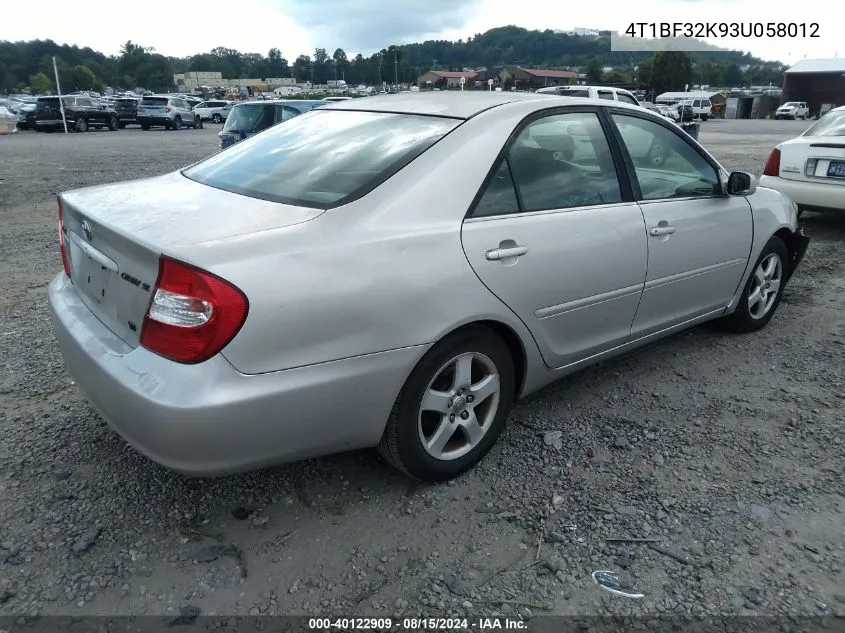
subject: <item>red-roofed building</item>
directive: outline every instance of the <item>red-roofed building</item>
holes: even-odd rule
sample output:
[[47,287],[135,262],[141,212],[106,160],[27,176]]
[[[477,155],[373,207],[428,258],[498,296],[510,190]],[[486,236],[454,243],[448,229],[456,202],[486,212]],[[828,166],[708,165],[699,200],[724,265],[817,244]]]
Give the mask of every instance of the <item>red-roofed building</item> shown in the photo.
[[465,79],[466,84],[470,84],[478,73],[474,71],[444,71],[435,70],[424,73],[419,77],[417,82],[419,86],[423,87],[427,85],[441,87],[451,87],[460,86],[461,78]]
[[526,90],[549,86],[575,84],[578,76],[575,71],[546,69],[529,69],[516,66],[506,66],[501,73],[501,84],[510,87]]

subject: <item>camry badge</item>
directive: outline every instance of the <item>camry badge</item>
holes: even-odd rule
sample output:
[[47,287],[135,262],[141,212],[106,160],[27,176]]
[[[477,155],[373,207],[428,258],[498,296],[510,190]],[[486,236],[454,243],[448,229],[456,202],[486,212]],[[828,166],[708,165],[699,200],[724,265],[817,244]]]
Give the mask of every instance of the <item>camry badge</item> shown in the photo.
[[92,238],[92,229],[87,221],[83,221],[81,224],[81,229],[83,236],[85,240],[90,242]]

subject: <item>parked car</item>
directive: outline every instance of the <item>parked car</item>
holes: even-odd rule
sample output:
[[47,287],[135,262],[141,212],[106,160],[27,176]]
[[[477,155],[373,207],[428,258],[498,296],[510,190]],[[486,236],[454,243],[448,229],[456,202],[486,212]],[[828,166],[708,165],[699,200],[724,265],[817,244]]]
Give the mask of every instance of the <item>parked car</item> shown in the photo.
[[36,102],[31,103],[22,103],[18,105],[16,113],[17,120],[16,125],[18,129],[34,129],[35,112],[36,108]]
[[680,115],[675,111],[663,105],[656,105],[652,103],[644,102],[639,105],[644,108],[656,113],[673,122],[677,122],[680,121]]
[[261,100],[234,104],[218,137],[218,146],[221,151],[276,124],[290,119],[318,107],[329,105],[326,101],[302,100],[271,100],[265,101]]
[[633,105],[640,105],[638,101],[631,92],[623,89],[613,87],[591,86],[557,86],[553,87],[541,88],[537,92],[541,94],[550,94],[569,97],[580,97],[607,100],[614,100]]
[[148,130],[152,127],[163,127],[169,130],[177,130],[182,127],[199,128],[201,124],[196,118],[190,106],[184,99],[165,95],[154,95],[143,97],[138,107],[137,118],[143,130]]
[[62,101],[64,113],[64,123],[58,95],[37,98],[34,121],[35,129],[40,132],[51,132],[58,129],[63,129],[66,122],[68,130],[74,130],[78,132],[87,132],[93,125],[97,130],[107,126],[109,130],[115,131],[119,129],[119,120],[117,112],[113,109],[94,104],[89,96],[63,96]]
[[808,118],[810,114],[809,108],[806,102],[786,102],[775,111],[775,119],[783,119],[804,120]]
[[[385,459],[418,480],[442,481],[468,469],[491,450],[515,401],[582,367],[715,318],[739,332],[757,331],[769,322],[808,245],[790,201],[743,172],[728,172],[698,143],[659,115],[623,103],[504,92],[475,94],[444,91],[353,100],[304,113],[183,170],[156,177],[65,192],[59,196],[59,240],[63,269],[48,286],[49,303],[58,342],[69,372],[105,420],[142,453],[172,469],[199,476],[235,472],[318,455],[378,445]],[[556,156],[573,141],[560,131],[572,124],[582,128],[592,147],[575,163]],[[646,147],[663,146],[666,160],[654,167]]]
[[139,99],[130,97],[121,97],[114,100],[114,110],[118,113],[119,121],[119,126],[121,129],[131,124],[139,124],[137,117],[139,103]]
[[703,121],[707,121],[711,115],[712,109],[712,102],[706,98],[698,98],[694,99],[686,99],[681,101],[676,105],[676,109],[680,112],[687,107],[691,109],[694,119],[697,118]]
[[202,121],[211,121],[218,124],[223,122],[227,117],[232,108],[232,103],[227,101],[219,100],[211,100],[200,102],[194,109],[195,115],[199,116]]
[[18,120],[17,115],[13,113],[5,106],[0,106],[0,134],[7,134],[16,133],[18,129]]
[[823,116],[801,135],[776,146],[771,153],[765,166],[761,180],[763,186],[782,192],[798,205],[799,213],[808,210],[845,210],[845,106],[833,109]]
[[329,102],[340,102],[352,99],[352,97],[346,96],[329,96],[331,97],[326,97],[322,100]]

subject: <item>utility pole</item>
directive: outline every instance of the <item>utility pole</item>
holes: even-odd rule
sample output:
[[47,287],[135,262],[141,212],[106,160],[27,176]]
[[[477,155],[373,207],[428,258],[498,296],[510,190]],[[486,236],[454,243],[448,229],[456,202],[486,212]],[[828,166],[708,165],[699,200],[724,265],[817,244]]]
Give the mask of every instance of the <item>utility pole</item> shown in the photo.
[[398,85],[398,54],[397,49],[398,48],[394,47],[394,85]]

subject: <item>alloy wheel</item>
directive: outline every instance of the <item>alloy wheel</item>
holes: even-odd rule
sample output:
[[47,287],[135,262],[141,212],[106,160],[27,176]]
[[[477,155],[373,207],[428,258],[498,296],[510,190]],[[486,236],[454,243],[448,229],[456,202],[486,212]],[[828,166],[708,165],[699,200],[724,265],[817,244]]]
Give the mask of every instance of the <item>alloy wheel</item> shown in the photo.
[[452,358],[439,369],[425,391],[420,406],[418,417],[418,435],[424,449],[431,457],[440,460],[455,460],[468,453],[481,442],[491,427],[498,411],[501,387],[499,374],[493,361],[485,355],[477,352],[467,352]]
[[761,319],[767,315],[777,300],[778,292],[782,282],[783,265],[780,256],[776,253],[771,253],[760,262],[754,273],[752,285],[748,298],[748,309],[752,318]]

